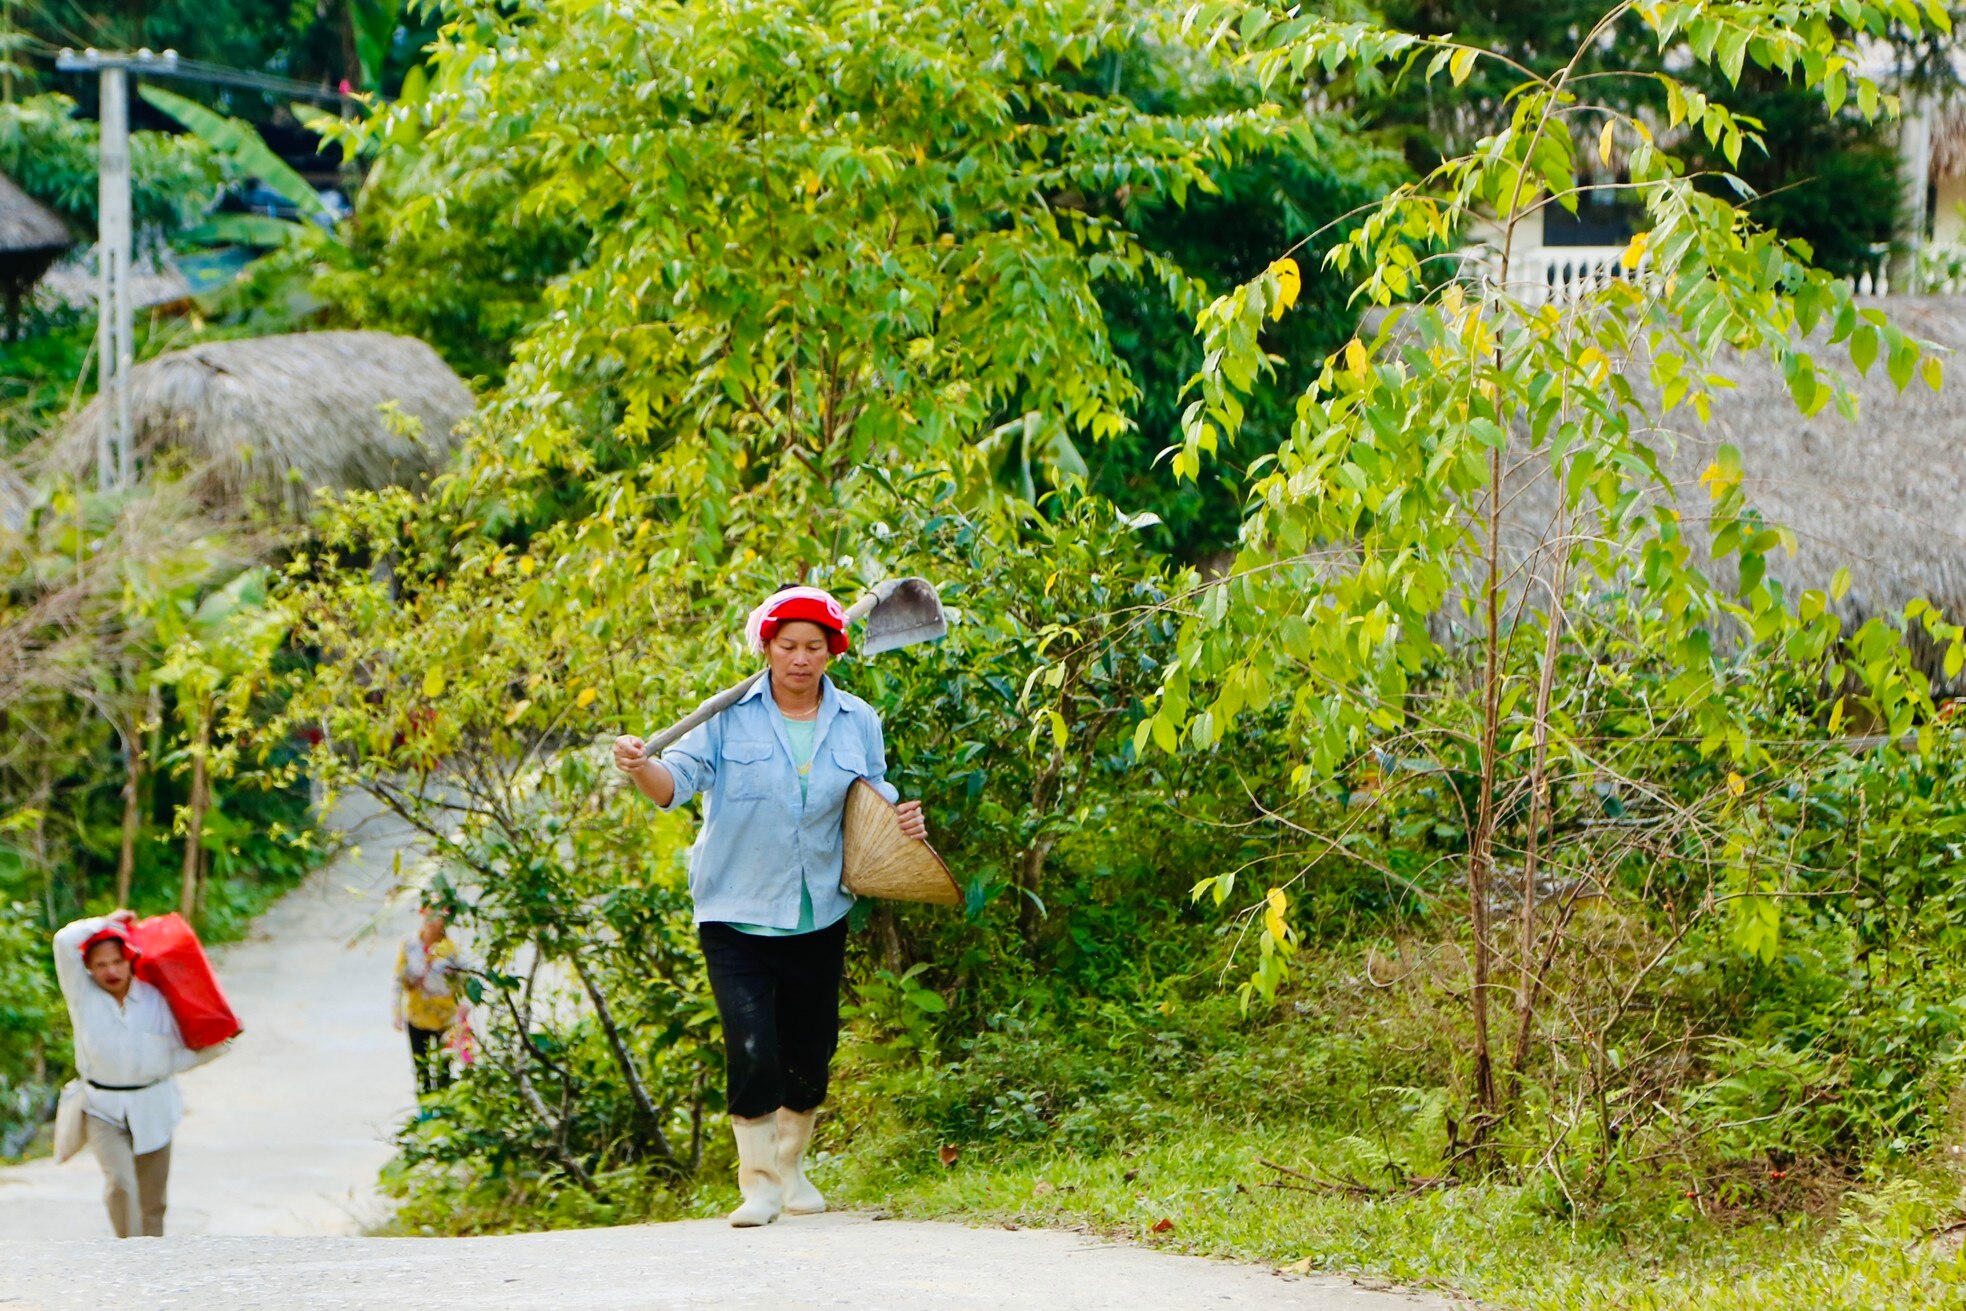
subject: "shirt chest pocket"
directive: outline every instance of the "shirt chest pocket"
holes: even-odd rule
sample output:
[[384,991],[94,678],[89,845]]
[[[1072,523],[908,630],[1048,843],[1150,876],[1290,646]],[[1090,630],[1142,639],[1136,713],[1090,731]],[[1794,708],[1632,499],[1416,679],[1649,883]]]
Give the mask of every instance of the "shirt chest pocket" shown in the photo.
[[761,739],[726,738],[721,753],[722,782],[726,794],[732,801],[751,801],[770,800],[775,793],[776,770],[775,743]]
[[855,743],[827,747],[821,754],[827,757],[831,767],[824,770],[815,769],[813,794],[808,803],[818,799],[824,805],[830,805],[842,798],[855,780],[865,776],[868,768],[867,757],[863,748]]

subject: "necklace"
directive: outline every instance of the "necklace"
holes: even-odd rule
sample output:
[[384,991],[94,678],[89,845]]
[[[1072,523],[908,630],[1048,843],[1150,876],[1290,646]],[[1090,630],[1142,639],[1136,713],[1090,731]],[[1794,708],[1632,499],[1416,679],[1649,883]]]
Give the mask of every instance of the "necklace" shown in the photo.
[[778,708],[780,713],[785,719],[801,722],[815,720],[820,708],[815,704],[808,713],[795,714],[785,710],[782,706]]

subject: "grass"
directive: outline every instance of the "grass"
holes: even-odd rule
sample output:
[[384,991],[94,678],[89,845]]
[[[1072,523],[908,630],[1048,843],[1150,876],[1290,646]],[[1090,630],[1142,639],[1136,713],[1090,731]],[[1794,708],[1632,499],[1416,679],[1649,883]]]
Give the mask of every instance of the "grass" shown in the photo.
[[[1429,1012],[1385,1030],[1335,1022],[1321,1003],[1319,1020],[1242,1021],[1232,1000],[1211,998],[1169,1011],[1106,1008],[1074,1020],[998,1016],[953,1054],[881,1040],[906,1031],[863,1012],[849,1031],[811,1174],[836,1205],[913,1219],[1078,1229],[1156,1248],[1439,1291],[1488,1307],[1543,1311],[1879,1311],[1883,1308],[1966,1308],[1966,1269],[1950,1227],[1966,1216],[1966,1157],[1943,1146],[1914,1161],[1882,1154],[1857,1178],[1827,1158],[1795,1158],[1779,1170],[1753,1152],[1613,1174],[1616,1186],[1575,1200],[1555,1174],[1382,1196],[1306,1186],[1306,1178],[1375,1180],[1439,1175],[1448,1096],[1397,1056],[1442,1022]],[[727,1140],[719,1135],[696,1183],[673,1193],[625,1173],[608,1181],[613,1204],[599,1208],[547,1172],[472,1180],[464,1164],[404,1177],[396,1233],[482,1233],[720,1215],[735,1202]]]
[[821,1161],[813,1175],[844,1205],[881,1208],[899,1217],[1087,1229],[1166,1250],[1379,1279],[1464,1295],[1484,1305],[1536,1311],[1839,1311],[1966,1306],[1966,1268],[1956,1245],[1931,1235],[1961,1213],[1961,1176],[1942,1166],[1909,1173],[1848,1196],[1833,1214],[1710,1218],[1680,1194],[1635,1195],[1603,1206],[1587,1219],[1570,1214],[1555,1188],[1482,1184],[1387,1200],[1279,1189],[1290,1178],[1258,1163],[1303,1161],[1303,1133],[1204,1124],[1124,1151],[1082,1156],[1026,1147],[986,1154],[967,1148],[946,1168],[932,1143],[857,1139],[854,1151]]

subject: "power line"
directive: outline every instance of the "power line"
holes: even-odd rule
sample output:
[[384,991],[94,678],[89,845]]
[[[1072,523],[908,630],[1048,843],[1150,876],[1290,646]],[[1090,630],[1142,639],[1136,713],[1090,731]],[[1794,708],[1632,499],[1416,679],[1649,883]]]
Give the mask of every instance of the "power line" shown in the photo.
[[100,78],[98,273],[98,391],[111,402],[111,423],[104,424],[98,438],[98,485],[103,491],[131,486],[134,474],[129,376],[133,367],[134,316],[129,284],[132,248],[129,82],[132,74],[224,84],[295,96],[342,98],[342,92],[330,93],[287,79],[183,59],[173,50],[102,51],[91,47],[80,52],[64,48],[52,53],[58,71],[95,74]]
[[[59,71],[94,71],[105,66],[105,61],[114,61],[147,74],[242,88],[322,103],[358,102],[365,97],[280,76],[182,57],[174,51],[104,52],[93,50],[80,51],[51,45],[30,37],[22,39],[20,47],[43,57],[53,59]],[[375,95],[372,99],[386,102],[388,98]]]
[[236,69],[209,62],[179,58],[176,71],[165,74],[205,82],[233,86],[312,100],[320,103],[356,101],[361,97],[335,89],[325,88],[274,75]]

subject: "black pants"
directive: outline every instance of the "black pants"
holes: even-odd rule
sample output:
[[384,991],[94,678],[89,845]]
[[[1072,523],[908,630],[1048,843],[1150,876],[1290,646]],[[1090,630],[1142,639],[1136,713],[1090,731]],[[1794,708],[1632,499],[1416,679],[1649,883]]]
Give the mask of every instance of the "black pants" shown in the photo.
[[448,1087],[452,1080],[445,1042],[447,1030],[430,1030],[409,1023],[406,1027],[420,1096]]
[[698,934],[725,1034],[727,1070],[727,1108],[732,1115],[748,1120],[772,1114],[782,1106],[801,1113],[818,1107],[826,1098],[830,1062],[838,1044],[840,993],[847,926],[844,920],[809,934],[773,937],[745,933],[721,922],[698,925]]

